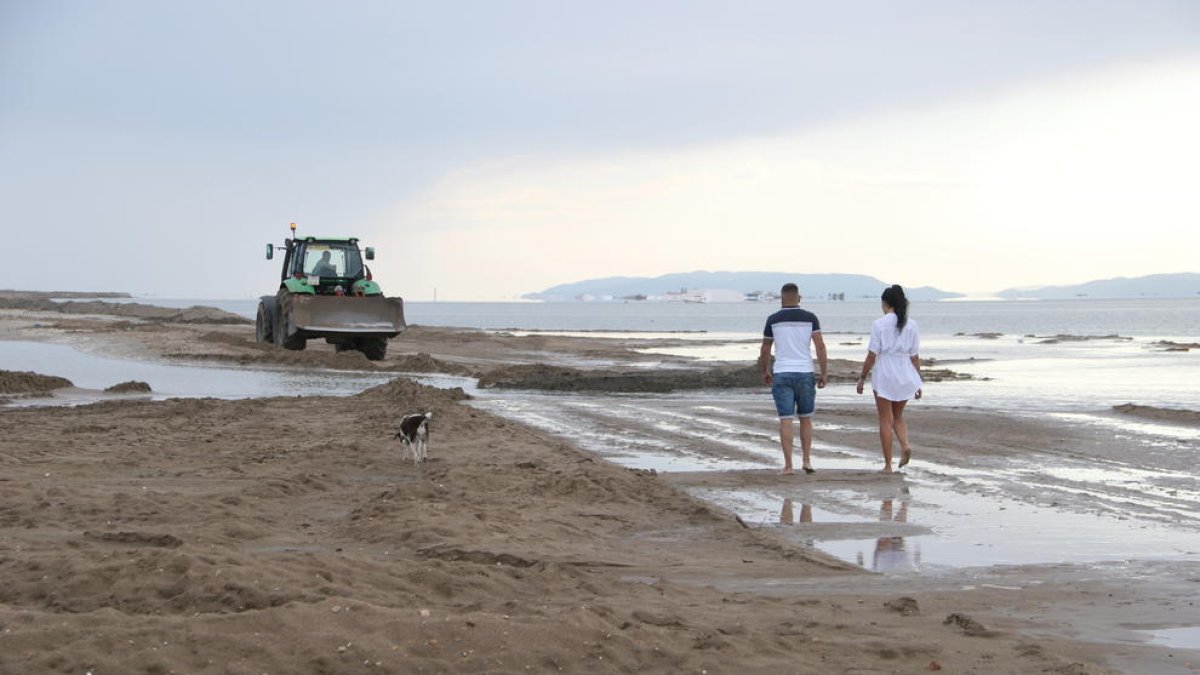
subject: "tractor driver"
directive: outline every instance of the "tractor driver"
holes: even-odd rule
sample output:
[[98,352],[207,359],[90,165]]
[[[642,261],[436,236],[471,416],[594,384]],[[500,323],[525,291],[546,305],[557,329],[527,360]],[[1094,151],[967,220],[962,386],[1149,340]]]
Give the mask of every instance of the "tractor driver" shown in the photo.
[[311,273],[319,277],[338,276],[336,268],[331,262],[331,252],[327,250],[322,253],[322,257],[314,266]]

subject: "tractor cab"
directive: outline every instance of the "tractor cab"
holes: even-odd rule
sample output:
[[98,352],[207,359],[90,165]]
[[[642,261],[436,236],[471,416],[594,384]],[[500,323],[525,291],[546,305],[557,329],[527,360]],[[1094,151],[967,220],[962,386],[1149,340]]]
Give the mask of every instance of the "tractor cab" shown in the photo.
[[[286,253],[280,280],[286,283],[288,279],[302,280],[318,294],[334,294],[339,287],[348,293],[361,280],[371,280],[369,268],[365,267],[356,237],[342,239],[308,237],[285,240]],[[366,259],[374,259],[374,250],[370,246],[366,250]]]

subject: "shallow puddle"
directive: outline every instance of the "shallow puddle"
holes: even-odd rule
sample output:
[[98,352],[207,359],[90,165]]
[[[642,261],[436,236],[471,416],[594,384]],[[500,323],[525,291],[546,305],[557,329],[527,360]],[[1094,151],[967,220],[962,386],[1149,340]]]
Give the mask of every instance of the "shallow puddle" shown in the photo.
[[1200,626],[1189,626],[1173,628],[1142,631],[1147,634],[1153,644],[1179,649],[1200,650]]
[[396,374],[384,374],[332,371],[256,370],[234,367],[176,365],[156,362],[112,358],[83,352],[66,345],[32,342],[0,341],[0,369],[32,372],[68,378],[78,387],[88,391],[70,390],[49,398],[16,400],[15,405],[53,405],[86,403],[111,397],[101,392],[104,388],[130,380],[146,382],[153,389],[148,398],[192,397],[237,398],[310,395],[348,396],[392,379]]
[[[622,466],[668,472],[703,474],[706,478],[681,482],[682,488],[737,515],[752,527],[774,528],[787,537],[863,567],[886,574],[931,575],[958,569],[1006,565],[1107,562],[1133,559],[1200,560],[1200,514],[1186,504],[1198,488],[1195,478],[1176,471],[1135,469],[1118,463],[1055,455],[1033,455],[998,466],[982,462],[965,468],[926,461],[895,478],[882,478],[872,470],[879,465],[878,451],[816,442],[814,452],[818,470],[813,476],[776,477],[780,456],[774,429],[760,396],[727,392],[692,392],[660,396],[617,396],[483,391],[474,404],[561,436]],[[819,419],[815,431],[819,439],[824,426]]]
[[1137,521],[1116,521],[1111,518],[1040,507],[1013,500],[983,499],[912,478],[889,485],[872,485],[857,491],[812,480],[801,485],[759,489],[694,489],[689,492],[739,514],[747,524],[778,529],[779,533],[870,570],[891,574],[935,573],[946,569],[1000,565],[1082,563],[1139,559],[1169,559],[1200,560],[1200,534]]

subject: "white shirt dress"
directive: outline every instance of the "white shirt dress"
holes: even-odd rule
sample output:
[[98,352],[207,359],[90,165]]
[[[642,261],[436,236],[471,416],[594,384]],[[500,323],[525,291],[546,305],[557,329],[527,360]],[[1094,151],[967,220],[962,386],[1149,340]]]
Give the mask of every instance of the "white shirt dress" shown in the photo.
[[876,361],[871,373],[873,389],[879,397],[892,401],[906,401],[912,399],[922,386],[922,381],[910,358],[919,354],[919,330],[915,321],[908,319],[902,331],[896,330],[897,316],[893,313],[888,313],[873,322],[868,350],[876,355]]

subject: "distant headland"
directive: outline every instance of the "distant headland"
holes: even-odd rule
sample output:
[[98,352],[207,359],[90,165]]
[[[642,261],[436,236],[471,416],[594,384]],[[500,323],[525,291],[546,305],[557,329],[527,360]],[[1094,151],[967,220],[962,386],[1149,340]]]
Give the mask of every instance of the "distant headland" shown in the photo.
[[[786,282],[797,283],[808,300],[848,301],[878,299],[880,292],[891,283],[868,275],[852,274],[800,274],[777,272],[694,271],[668,274],[656,277],[607,277],[557,285],[538,292],[525,294],[522,298],[548,302],[599,301],[744,302],[778,300],[778,289]],[[994,297],[1009,299],[1134,298],[1169,298],[1200,297],[1200,273],[1179,273],[1099,280],[1074,285],[1013,288],[996,292]],[[967,294],[926,286],[905,288],[908,295],[914,301],[935,301],[965,298]]]

